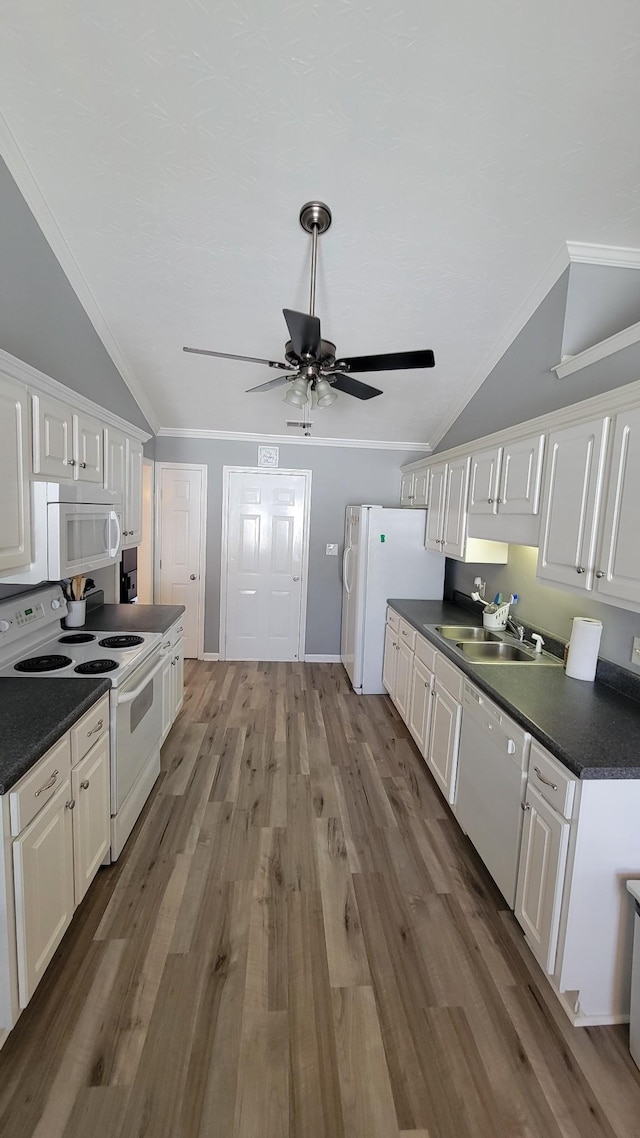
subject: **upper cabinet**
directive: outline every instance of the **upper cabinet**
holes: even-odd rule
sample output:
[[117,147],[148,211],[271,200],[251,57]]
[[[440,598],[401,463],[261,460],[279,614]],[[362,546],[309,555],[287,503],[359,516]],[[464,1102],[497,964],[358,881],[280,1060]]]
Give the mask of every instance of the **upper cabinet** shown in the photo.
[[142,444],[137,440],[127,436],[126,441],[126,477],[124,501],[124,511],[122,543],[123,547],[141,544],[142,536],[142,465],[143,451]]
[[112,427],[105,427],[104,432],[104,482],[105,488],[120,496],[125,502],[126,474],[126,438],[125,434]]
[[32,396],[33,445],[32,454],[32,468],[34,476],[59,481],[72,480],[102,484],[104,479],[103,462],[103,424],[97,419],[87,414],[74,412],[71,407],[52,397],[39,393]]
[[425,468],[403,474],[401,481],[401,487],[400,506],[405,507],[419,507],[424,508],[427,504],[427,496],[429,472],[427,468]]
[[638,529],[638,490],[640,486],[640,408],[617,415],[611,447],[612,453],[608,487],[596,567],[596,588],[602,599],[617,598],[640,605],[640,535]]
[[530,438],[518,439],[472,453],[469,496],[469,534],[476,537],[492,538],[524,544],[537,544],[539,535],[539,515],[545,435],[539,434]]
[[462,457],[432,465],[429,470],[425,540],[426,548],[459,560],[489,563],[506,563],[508,551],[506,544],[490,541],[478,541],[467,536],[467,506],[471,457]]
[[28,456],[29,450],[28,411],[28,399],[25,387],[10,379],[0,375],[0,572],[18,568],[30,563],[32,554],[31,540]]

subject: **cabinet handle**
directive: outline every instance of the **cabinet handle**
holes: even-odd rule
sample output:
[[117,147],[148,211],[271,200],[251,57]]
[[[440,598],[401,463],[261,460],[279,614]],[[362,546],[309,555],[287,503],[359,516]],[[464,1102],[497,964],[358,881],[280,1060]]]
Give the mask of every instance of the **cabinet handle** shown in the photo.
[[521,804],[521,809],[525,812],[530,810],[530,806],[528,802],[526,802]]
[[34,792],[34,797],[38,797],[44,792],[54,786],[58,776],[59,772],[57,769],[52,774],[47,782],[41,787]]
[[496,500],[496,504],[502,504],[504,503],[504,499],[500,498],[497,498]]
[[534,766],[534,770],[539,780],[544,784],[549,787],[554,791],[558,791],[558,786],[554,783],[544,777],[539,768],[540,767]]
[[400,650],[400,646],[399,643],[396,643],[395,645],[396,651],[398,651]]
[[83,469],[85,469],[87,467],[87,463],[82,461],[79,464],[79,466]]
[[190,580],[194,581],[197,579],[197,575],[195,574],[190,574]]
[[66,461],[69,466],[75,466],[76,464],[76,460],[74,459],[70,459]]
[[490,498],[487,499],[488,504],[494,504],[495,500],[496,499]]
[[70,810],[74,810],[76,803],[74,798],[71,799],[65,803],[65,807]]
[[81,789],[85,790],[89,789],[90,784],[88,779],[84,779],[86,780],[81,781],[80,786]]
[[171,662],[172,666],[175,667],[176,665],[176,658],[174,658]]
[[98,722],[95,727],[87,732],[87,737],[91,737],[91,736],[99,731],[103,728],[104,720],[101,718]]
[[177,663],[179,660],[179,655],[176,655],[174,658],[175,662]]
[[171,642],[169,639],[163,646],[164,649],[168,648],[171,646]]
[[605,575],[604,571],[598,570],[595,575],[597,579],[602,579]]
[[181,626],[177,629],[176,630],[176,634],[181,633],[185,630],[184,629],[183,626]]
[[576,568],[576,572],[579,574],[584,574],[586,571],[584,567],[579,566],[577,567]]

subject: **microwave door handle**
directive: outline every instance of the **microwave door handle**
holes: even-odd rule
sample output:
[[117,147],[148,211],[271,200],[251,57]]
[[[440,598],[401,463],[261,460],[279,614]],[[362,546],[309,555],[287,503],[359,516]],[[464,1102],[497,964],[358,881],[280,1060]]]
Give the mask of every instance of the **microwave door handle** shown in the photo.
[[145,676],[139,685],[132,691],[122,695],[117,694],[117,704],[123,704],[131,702],[142,692],[149,682],[158,672],[162,668],[166,658],[166,654],[162,653],[158,662]]
[[114,547],[109,546],[108,552],[110,557],[114,557],[119,553],[121,538],[121,528],[119,519],[117,513],[112,509],[109,514],[108,525],[109,536],[108,541],[111,542],[111,531],[112,523],[115,522],[117,535],[115,545]]

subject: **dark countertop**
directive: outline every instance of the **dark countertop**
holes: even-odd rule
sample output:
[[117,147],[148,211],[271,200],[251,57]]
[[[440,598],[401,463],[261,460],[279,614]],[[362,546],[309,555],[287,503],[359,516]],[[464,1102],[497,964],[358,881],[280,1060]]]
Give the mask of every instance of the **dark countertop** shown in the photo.
[[46,677],[14,678],[0,678],[0,794],[6,793],[61,737],[101,696],[110,690],[111,684],[109,678],[58,678]]
[[94,631],[133,633],[166,632],[185,611],[184,606],[168,605],[114,604],[105,604],[88,612],[83,629]]
[[446,656],[481,689],[502,706],[507,713],[563,763],[575,775],[583,779],[640,779],[640,704],[599,682],[587,682],[567,677],[562,667],[538,665],[476,664],[464,659],[433,627],[440,623],[481,626],[481,613],[475,614],[447,602],[391,599],[387,602]]

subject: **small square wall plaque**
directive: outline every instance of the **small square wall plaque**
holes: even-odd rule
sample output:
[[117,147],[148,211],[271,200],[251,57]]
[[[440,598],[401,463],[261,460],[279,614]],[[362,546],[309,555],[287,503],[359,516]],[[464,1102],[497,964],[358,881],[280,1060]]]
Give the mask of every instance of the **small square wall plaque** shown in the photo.
[[275,446],[258,446],[258,466],[263,467],[268,467],[277,468],[279,463],[279,447]]

